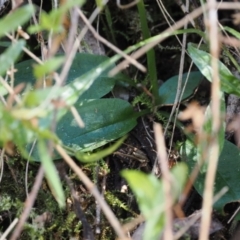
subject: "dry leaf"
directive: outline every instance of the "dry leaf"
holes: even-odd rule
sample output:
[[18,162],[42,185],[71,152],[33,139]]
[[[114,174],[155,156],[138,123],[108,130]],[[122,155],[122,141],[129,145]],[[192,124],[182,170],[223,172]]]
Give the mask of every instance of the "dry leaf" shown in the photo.
[[180,120],[184,121],[192,119],[192,126],[188,127],[188,130],[194,131],[198,133],[201,132],[204,121],[204,115],[206,107],[200,106],[200,104],[196,101],[194,101],[190,103],[185,110],[179,113],[178,118]]

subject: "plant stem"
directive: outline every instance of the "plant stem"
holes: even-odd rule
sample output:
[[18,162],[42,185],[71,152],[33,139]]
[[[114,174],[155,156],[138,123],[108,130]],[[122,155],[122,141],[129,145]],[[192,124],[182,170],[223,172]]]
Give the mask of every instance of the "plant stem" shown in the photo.
[[[158,102],[159,97],[158,94],[157,75],[156,65],[155,56],[155,52],[153,48],[147,52],[147,60],[149,75],[152,87],[152,93],[154,97],[154,104],[155,106]],[[147,16],[143,0],[140,0],[138,4],[137,5],[140,18],[141,26],[143,37],[144,41],[145,40],[151,37],[147,22]]]

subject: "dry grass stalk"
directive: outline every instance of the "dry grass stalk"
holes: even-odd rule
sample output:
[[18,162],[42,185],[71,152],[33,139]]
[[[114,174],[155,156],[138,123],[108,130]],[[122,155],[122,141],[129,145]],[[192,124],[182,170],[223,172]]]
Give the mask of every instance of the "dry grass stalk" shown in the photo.
[[166,218],[166,222],[165,226],[164,233],[163,232],[164,239],[172,240],[173,238],[173,230],[172,232],[173,219],[172,212],[173,200],[171,192],[172,184],[172,180],[171,175],[169,170],[168,161],[165,143],[164,136],[161,125],[157,123],[154,123],[153,127],[157,149],[157,154],[159,167],[161,168],[163,186],[164,196],[165,194],[164,203],[164,209]]
[[[208,239],[211,221],[211,217],[213,202],[213,193],[215,177],[217,169],[218,157],[219,153],[218,134],[220,127],[220,83],[219,74],[218,61],[220,49],[218,28],[217,3],[215,0],[209,0],[208,3],[209,12],[208,13],[208,19],[207,26],[209,31],[210,47],[210,52],[212,56],[211,62],[212,70],[212,92],[211,90],[212,102],[211,106],[212,114],[212,127],[211,140],[209,146],[206,150],[208,153],[208,158],[209,162],[206,176],[203,197],[203,202],[202,215],[199,240],[206,240]],[[211,156],[209,155],[211,151]]]

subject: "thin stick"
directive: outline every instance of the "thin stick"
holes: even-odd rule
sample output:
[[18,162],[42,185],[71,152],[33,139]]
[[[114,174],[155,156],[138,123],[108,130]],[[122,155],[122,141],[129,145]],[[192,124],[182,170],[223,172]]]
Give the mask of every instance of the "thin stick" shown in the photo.
[[[58,83],[60,86],[64,84],[70,68],[72,64],[74,58],[79,46],[79,44],[87,32],[88,30],[89,29],[85,26],[81,31],[75,40],[73,45],[71,49],[66,55],[66,61],[62,69],[62,71],[60,75],[60,80]],[[101,11],[101,7],[97,7],[91,15],[89,19],[89,21],[91,24]],[[109,0],[105,0],[102,4],[106,4],[108,1]]]
[[[22,48],[25,53],[26,53],[33,59],[38,63],[41,64],[43,64],[42,60],[39,58],[25,47]],[[17,40],[9,34],[6,33],[6,36],[15,43],[16,41],[17,43]]]
[[[185,234],[188,230],[202,215],[202,210],[200,210],[200,214],[195,216],[184,226],[174,235],[174,240],[180,239],[181,236]],[[221,189],[214,197],[213,201],[214,203],[220,199],[228,190],[228,187],[225,187]]]
[[79,178],[93,195],[98,202],[102,209],[105,215],[109,222],[112,226],[119,237],[119,238],[123,239],[127,239],[127,238],[118,220],[108,205],[99,192],[97,188],[92,182],[83,172],[73,160],[60,145],[55,145],[55,147],[58,152],[66,162],[78,176]]
[[70,106],[70,110],[75,119],[77,123],[80,128],[84,128],[85,126],[85,125],[81,117],[78,112],[77,113],[76,107],[72,106]]
[[16,95],[13,88],[0,76],[0,82],[3,86],[13,98],[17,103],[21,103],[21,100],[18,95]]
[[[187,34],[185,33],[184,32],[183,36],[181,54],[180,63],[178,79],[178,82],[176,95],[175,97],[173,106],[170,114],[169,119],[164,131],[164,136],[166,136],[167,131],[173,115],[174,114],[180,100],[182,89],[182,81],[183,71],[185,59],[186,46],[187,38]],[[187,9],[186,11],[188,12],[189,5],[189,1],[186,1],[187,5],[186,4]],[[172,132],[170,147],[172,144],[173,136],[174,134]],[[184,29],[187,29],[187,24],[185,24],[184,27]],[[174,128],[173,131],[174,133]],[[171,147],[170,148],[171,150]]]
[[5,240],[8,235],[18,222],[18,218],[15,218],[14,220],[9,226],[5,232],[1,235],[0,240]]
[[75,7],[71,10],[70,14],[71,18],[71,25],[69,31],[69,33],[67,41],[66,46],[65,45],[67,56],[71,51],[71,49],[74,43],[74,39],[77,34],[78,22],[79,17],[78,19],[77,7]]
[[1,151],[0,149],[0,183],[1,183],[3,175],[4,165],[4,159],[5,149],[4,147]]
[[131,221],[123,225],[124,232],[127,232],[125,233],[132,231],[135,227],[136,229],[136,226],[145,221],[144,217],[141,215],[139,215]]
[[25,202],[25,207],[23,213],[22,213],[17,226],[16,227],[13,233],[10,238],[10,240],[14,240],[18,239],[21,232],[24,224],[28,218],[29,215],[31,211],[33,205],[37,196],[37,194],[41,186],[44,175],[44,170],[42,166],[41,166],[35,179],[34,186],[33,184],[32,190]]
[[166,149],[163,132],[162,129],[161,125],[157,123],[154,123],[153,127],[157,149],[157,153],[159,164],[161,167],[162,178],[164,194],[165,198],[164,203],[165,207],[166,223],[164,233],[164,239],[171,240],[173,239],[172,224],[173,217],[172,215],[172,211],[173,201],[171,193],[171,185],[172,181],[170,172],[169,171],[167,156]]
[[90,31],[91,31],[95,38],[114,51],[126,59],[127,63],[131,63],[132,64],[138,68],[145,73],[146,69],[143,65],[138,62],[133,58],[126,54],[114,45],[99,35],[95,29],[94,29],[85,16],[80,9],[77,9],[79,15],[82,19]]
[[209,12],[209,17],[208,22],[209,28],[210,50],[211,56],[212,54],[211,65],[213,70],[212,75],[212,90],[211,88],[212,102],[211,106],[212,112],[212,137],[208,151],[208,156],[209,163],[207,172],[206,177],[203,198],[203,207],[201,223],[200,230],[200,235],[199,239],[204,240],[208,239],[210,226],[211,222],[211,217],[213,201],[213,193],[215,177],[217,168],[219,151],[218,137],[218,133],[220,126],[220,85],[218,61],[220,46],[219,47],[218,29],[217,2],[214,0],[208,0]]
[[28,190],[28,171],[29,167],[30,159],[32,155],[32,153],[36,144],[37,140],[36,138],[32,144],[28,157],[26,165],[25,174],[25,189],[26,197],[28,198],[29,195]]
[[121,9],[128,9],[136,5],[139,1],[140,0],[135,0],[130,3],[123,5],[121,4],[120,0],[116,0],[117,6]]

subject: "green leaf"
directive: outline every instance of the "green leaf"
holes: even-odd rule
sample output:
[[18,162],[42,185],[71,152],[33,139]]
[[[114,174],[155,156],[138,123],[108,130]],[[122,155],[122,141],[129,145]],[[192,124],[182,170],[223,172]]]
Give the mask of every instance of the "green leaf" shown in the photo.
[[[178,75],[172,77],[164,82],[159,89],[159,95],[161,99],[161,103],[164,105],[167,105],[174,104],[175,99],[177,91],[178,81]],[[188,73],[184,73],[182,77],[182,86],[184,86],[185,82],[188,80],[182,99],[183,100],[184,100],[193,94],[196,88],[200,83],[202,79],[203,81],[203,75],[198,71],[194,72],[191,72],[188,78]]]
[[64,115],[62,119],[58,122],[56,133],[62,141],[64,145],[73,149],[77,152],[78,151],[90,151],[106,144],[107,143],[123,136],[136,126],[136,115],[131,105],[127,102],[123,100],[119,99],[97,99],[85,103],[81,105],[77,105],[75,106],[85,125],[85,128],[80,128],[76,122],[76,121],[70,112]]
[[[115,145],[106,150],[101,151],[98,153],[87,156],[80,152],[84,152],[91,151],[104,145],[125,135],[136,126],[136,118],[139,116],[134,111],[131,105],[126,101],[119,99],[95,99],[80,105],[75,106],[85,125],[84,129],[79,127],[71,112],[67,112],[58,123],[56,133],[59,138],[65,146],[70,155],[75,155],[81,161],[87,162],[88,161],[95,161],[109,154],[109,152],[118,147],[121,141]],[[36,162],[40,160],[39,154],[35,149],[31,155]],[[54,160],[59,159],[59,156],[56,152],[53,157]],[[30,146],[27,148],[30,150]]]
[[[59,124],[57,129],[57,133],[60,138],[67,147],[72,148],[74,152],[81,150],[87,151],[92,150],[124,135],[136,125],[136,119],[139,114],[135,114],[129,103],[118,99],[106,100],[95,100],[91,102],[86,99],[92,97],[99,98],[109,92],[116,81],[125,78],[121,73],[113,78],[108,78],[108,71],[113,65],[112,60],[102,56],[95,56],[87,54],[79,54],[76,57],[69,73],[68,84],[62,88],[52,87],[44,89],[29,91],[24,94],[24,103],[29,107],[39,107],[48,112],[47,117],[38,119],[38,125],[40,129],[48,129],[52,120],[54,105],[52,100],[56,100],[59,98],[67,105],[75,105],[86,125],[82,131],[74,121],[71,113],[69,112],[65,115],[67,108],[59,109],[56,120],[58,121],[64,115]],[[35,79],[31,74],[31,69],[28,61],[17,65],[21,70],[16,75],[16,82],[23,82],[34,83]],[[98,88],[95,86],[85,93],[85,92],[95,80],[99,82]],[[37,162],[40,159],[35,150],[33,157]],[[56,160],[60,156],[55,156]],[[70,121],[73,125],[69,126]],[[42,99],[46,100],[42,103]],[[91,127],[91,123],[94,123]],[[79,97],[82,93],[83,95]]]
[[81,5],[86,1],[80,0],[69,0],[59,6],[53,7],[53,10],[49,13],[42,12],[40,16],[39,24],[37,25],[33,25],[28,28],[28,30],[31,34],[44,30],[52,31],[53,33],[57,33],[62,31],[64,29],[62,25],[63,19],[63,17],[69,9],[75,6]]
[[30,131],[28,131],[24,128],[29,126],[27,122],[20,121],[19,119],[15,119],[9,111],[0,104],[0,133],[1,131],[0,138],[0,142],[2,143],[6,143],[14,140],[17,145],[22,146],[26,145],[30,139],[33,141],[33,133]]
[[19,56],[22,50],[22,49],[25,45],[25,41],[24,40],[20,40],[15,43],[12,44],[5,52],[0,55],[0,75],[3,76],[6,72],[12,65],[17,59]]
[[238,39],[240,39],[240,33],[232,28],[228,27],[226,27],[222,28],[226,31],[227,31]]
[[0,41],[0,47],[10,47],[12,43],[10,40],[8,41]]
[[[51,101],[60,98],[62,102],[68,105],[72,105],[77,101],[80,103],[92,98],[96,99],[101,97],[109,92],[112,88],[116,81],[126,80],[124,79],[126,78],[123,74],[119,74],[112,78],[108,78],[108,69],[113,66],[110,59],[106,57],[102,56],[93,55],[87,54],[78,54],[74,60],[71,70],[69,72],[69,76],[67,80],[67,85],[61,88],[55,86],[44,89],[35,90],[31,92],[32,91],[27,90],[24,94],[24,103],[32,107],[40,105],[49,112],[46,118],[40,120],[39,124],[42,128],[47,127],[48,128],[50,123],[51,123],[54,106]],[[26,61],[15,66],[20,70],[16,74],[16,78],[15,83],[18,84],[22,82],[26,82],[34,84],[35,80],[32,74],[31,69],[29,66],[31,63],[30,61]],[[66,113],[66,108],[60,108],[58,111],[57,121]],[[45,105],[42,104],[42,99],[45,99]],[[92,85],[93,81],[95,83]]]
[[17,9],[11,13],[7,15],[7,16],[0,20],[0,37],[4,36],[5,34],[9,32],[14,31],[20,26],[27,22],[31,17],[34,12],[34,8],[32,4],[27,4],[27,5]]
[[[212,81],[212,73],[211,60],[211,56],[210,54],[206,52],[193,47],[191,43],[189,43],[188,46],[188,51],[191,58],[195,64],[206,78],[210,81]],[[231,72],[222,62],[218,61],[219,63],[219,72],[221,84],[221,90],[229,94],[234,94],[240,97],[240,80],[234,76]]]
[[[240,190],[239,192],[240,186],[239,176],[240,168],[240,152],[237,146],[226,140],[225,140],[223,149],[219,158],[218,168],[217,168],[215,184],[214,185],[214,193],[218,193],[223,187],[228,187],[228,192],[224,195],[214,204],[214,208],[219,212],[223,213],[225,205],[230,202],[239,201],[240,197]],[[184,159],[186,159],[186,162],[191,171],[195,165],[198,161],[197,154],[197,150],[193,143],[187,140],[184,144],[181,150],[181,154]],[[206,168],[202,168],[197,180],[194,184],[194,186],[199,193],[199,194],[203,196],[204,186],[206,172]]]
[[33,70],[34,72],[35,77],[38,79],[44,76],[44,75],[52,72],[59,68],[60,66],[64,61],[64,57],[54,57],[44,62],[43,64],[35,65]]
[[[139,171],[133,170],[125,170],[120,173],[126,179],[137,198],[139,207],[146,220],[146,226],[144,232],[143,239],[146,240],[150,239],[155,240],[159,239],[160,234],[164,228],[165,220],[164,209],[164,205],[167,200],[164,195],[162,181],[159,181],[154,175],[150,174],[148,175]],[[172,195],[173,201],[177,200],[181,193],[186,181],[188,172],[187,167],[184,163],[180,163],[171,171],[172,179]]]
[[46,129],[39,128],[39,127],[32,124],[31,119],[40,114],[40,115],[43,113],[37,111],[37,109],[29,109],[19,108],[15,107],[9,110],[10,109],[3,107],[0,103],[0,133],[1,131],[0,137],[0,141],[1,145],[3,145],[10,142],[14,142],[25,158],[28,158],[28,152],[26,149],[26,144],[33,142],[36,138],[41,139],[50,139],[58,143],[59,141],[55,135],[50,130]]
[[[17,59],[19,56],[22,50],[22,49],[25,45],[25,41],[24,40],[20,40],[15,43],[14,43],[8,48],[0,55],[0,76],[3,76],[12,65]],[[3,96],[7,94],[8,92],[5,87],[1,84],[0,87],[0,95]]]
[[[144,232],[144,240],[149,239],[154,240],[159,239],[159,236],[164,227],[165,220],[164,211],[164,201],[165,201],[162,183],[152,174],[148,175],[142,172],[134,170],[125,170],[120,173],[127,181],[135,195],[137,197],[138,205],[140,209],[146,220],[146,226]],[[145,236],[148,235],[148,238]]]
[[64,192],[62,188],[61,182],[57,171],[55,166],[50,156],[45,142],[43,141],[45,140],[39,140],[38,143],[38,149],[41,162],[45,171],[45,174],[50,187],[53,194],[59,204],[60,207],[65,207],[65,199]]
[[119,148],[122,144],[126,138],[126,137],[127,136],[123,137],[115,143],[109,147],[105,149],[97,151],[96,153],[89,154],[85,154],[80,151],[78,151],[74,154],[76,158],[82,162],[88,163],[91,162],[97,161],[111,154]]
[[[108,71],[114,64],[109,64],[108,68],[100,72],[95,74],[95,70],[99,67],[99,65],[106,61],[110,61],[109,57],[104,56],[88,54],[78,53],[75,57],[72,65],[68,74],[65,89],[62,91],[66,93],[60,97],[61,99],[66,98],[71,98],[76,100],[76,95],[79,102],[88,99],[95,99],[100,98],[110,92],[117,81],[128,79],[125,75],[119,74],[113,77],[108,77]],[[33,66],[34,62],[33,60],[28,60],[15,65],[15,68],[19,70],[15,75],[15,84],[18,84],[22,82],[29,83],[34,86],[36,82],[33,75],[31,66]],[[82,88],[81,95],[77,89]],[[86,92],[86,86],[90,86],[90,87]],[[96,75],[96,79],[93,83],[94,77]],[[60,72],[60,70],[57,71]]]
[[103,0],[95,0],[97,7],[101,8],[105,5]]

